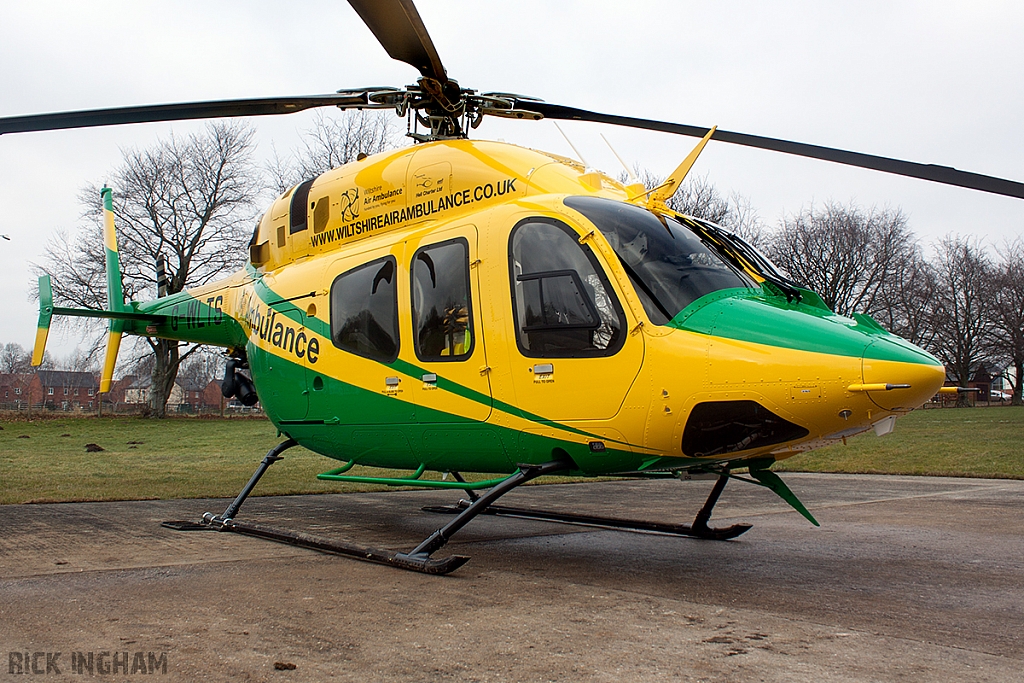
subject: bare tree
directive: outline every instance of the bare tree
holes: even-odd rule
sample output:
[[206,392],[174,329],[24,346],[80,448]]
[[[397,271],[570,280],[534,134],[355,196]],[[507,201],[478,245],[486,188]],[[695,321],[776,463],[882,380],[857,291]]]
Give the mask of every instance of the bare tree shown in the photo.
[[996,268],[991,309],[994,331],[992,337],[996,351],[1001,358],[1009,362],[1014,371],[1011,405],[1024,405],[1022,398],[1022,385],[1024,385],[1024,240],[1017,238],[1000,250],[1000,259]]
[[916,246],[915,238],[907,226],[907,219],[900,210],[872,209],[866,213],[854,205],[846,206],[831,202],[818,209],[813,206],[783,220],[767,247],[769,256],[795,280],[804,284],[820,295],[826,304],[837,313],[848,315],[854,312],[865,312],[873,315],[884,308],[884,288],[895,281],[900,269]]
[[303,148],[283,159],[276,155],[267,167],[273,188],[280,193],[303,181],[317,176],[331,169],[356,160],[360,154],[370,155],[398,147],[398,136],[394,116],[389,112],[366,110],[351,110],[329,115],[319,110],[314,115],[313,127],[304,132]]
[[[967,387],[972,375],[991,355],[986,340],[992,333],[991,309],[993,270],[989,257],[978,240],[948,235],[938,245],[937,268],[939,275],[933,324],[936,334],[930,349],[937,355],[960,387]],[[967,406],[966,394],[960,394],[958,405]]]
[[[17,373],[29,373],[34,371],[31,365],[32,350],[25,349],[19,344],[11,342],[0,347],[0,374]],[[43,356],[42,361],[38,369],[47,370],[56,369],[58,365],[47,350]]]
[[[210,123],[203,132],[181,139],[173,136],[146,150],[125,150],[123,164],[113,171],[114,209],[126,295],[133,298],[146,290],[156,292],[155,262],[160,254],[167,259],[168,294],[178,293],[186,287],[204,284],[241,266],[256,213],[254,201],[260,193],[259,174],[251,159],[254,146],[252,128],[238,123]],[[87,187],[80,197],[93,221],[75,240],[62,236],[47,244],[44,270],[52,274],[55,297],[72,305],[99,308],[106,302],[98,187]],[[154,356],[152,402],[153,414],[162,418],[180,363],[196,348],[183,352],[178,341],[146,338]]]
[[211,381],[223,376],[225,363],[224,357],[220,354],[214,353],[208,348],[203,348],[189,357],[187,361],[183,362],[180,368],[179,377],[191,385],[197,387],[205,387]]
[[735,212],[729,199],[719,191],[715,185],[705,176],[688,176],[667,203],[671,209],[680,213],[704,220],[726,227]]
[[758,212],[747,197],[735,192],[730,197],[731,212],[722,225],[760,250],[766,246],[771,237],[771,229],[762,221]]
[[8,374],[30,372],[30,366],[31,354],[24,349],[21,345],[13,342],[9,342],[0,347],[0,374]]
[[938,277],[935,266],[926,259],[919,245],[914,243],[898,256],[885,284],[881,290],[872,314],[888,330],[918,346],[929,347],[934,343],[935,335],[933,320],[935,313],[935,293],[938,286]]
[[96,372],[98,368],[95,357],[87,351],[81,351],[77,349],[66,356],[58,359],[55,363],[55,369],[70,372]]

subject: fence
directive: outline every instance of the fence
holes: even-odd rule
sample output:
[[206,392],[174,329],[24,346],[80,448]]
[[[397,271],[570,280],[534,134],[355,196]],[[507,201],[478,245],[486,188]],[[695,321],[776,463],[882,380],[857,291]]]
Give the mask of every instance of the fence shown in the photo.
[[[41,416],[56,416],[135,415],[149,415],[152,411],[148,404],[130,403],[103,403],[101,408],[70,402],[51,402],[30,404],[26,401],[0,402],[0,413],[22,417]],[[250,407],[232,402],[223,405],[193,404],[184,403],[176,405],[167,404],[167,414],[216,416],[263,415],[260,405]]]

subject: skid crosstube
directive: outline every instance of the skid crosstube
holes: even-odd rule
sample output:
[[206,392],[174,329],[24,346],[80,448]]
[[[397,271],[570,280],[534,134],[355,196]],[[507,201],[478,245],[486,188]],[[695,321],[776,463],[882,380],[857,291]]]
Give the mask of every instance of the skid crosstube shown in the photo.
[[[572,514],[523,508],[492,505],[480,514],[551,522],[616,530],[716,540],[728,540],[739,536],[753,527],[748,524],[738,524],[727,527],[715,529],[706,527],[702,529],[687,524],[671,524]],[[436,513],[455,514],[468,507],[469,501],[461,500],[455,505],[422,507],[423,511]]]

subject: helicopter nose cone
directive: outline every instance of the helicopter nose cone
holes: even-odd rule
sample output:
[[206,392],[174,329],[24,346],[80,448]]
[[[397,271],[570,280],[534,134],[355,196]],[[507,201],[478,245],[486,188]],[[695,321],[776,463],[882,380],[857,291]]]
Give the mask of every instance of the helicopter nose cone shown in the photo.
[[867,395],[876,405],[886,410],[898,410],[918,408],[935,395],[945,381],[945,369],[938,360],[923,350],[898,337],[887,335],[872,341],[866,348],[862,361],[862,374],[864,385],[909,385],[909,388],[897,388],[867,391]]

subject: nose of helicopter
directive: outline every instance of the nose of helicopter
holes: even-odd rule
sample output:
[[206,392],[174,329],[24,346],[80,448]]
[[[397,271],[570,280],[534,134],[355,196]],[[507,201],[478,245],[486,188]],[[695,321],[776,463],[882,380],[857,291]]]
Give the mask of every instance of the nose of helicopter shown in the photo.
[[[709,352],[710,374],[716,383],[742,382],[757,378],[765,381],[771,378],[795,377],[802,380],[828,376],[840,376],[845,386],[885,410],[917,408],[934,395],[944,382],[945,372],[940,362],[922,349],[888,332],[867,315],[856,314],[851,318],[836,315],[823,306],[785,304],[775,299],[740,294],[711,300],[671,322],[674,327],[743,342],[752,342],[774,350],[769,357],[742,346],[713,343]],[[860,386],[848,383],[857,381],[859,375]]]
[[[876,405],[886,410],[914,409],[919,407],[936,394],[945,381],[945,369],[938,360],[923,350],[896,336],[886,335],[875,339],[866,346],[862,361],[862,376],[865,387],[877,386],[879,390],[867,391],[867,395]],[[886,385],[898,387],[886,390]]]

